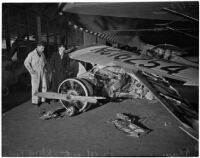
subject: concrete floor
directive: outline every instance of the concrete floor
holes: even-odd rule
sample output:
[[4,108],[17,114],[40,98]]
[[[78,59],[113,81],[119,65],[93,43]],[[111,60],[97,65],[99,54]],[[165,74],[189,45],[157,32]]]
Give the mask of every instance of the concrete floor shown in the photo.
[[28,101],[31,97],[31,90],[28,89],[24,90],[20,90],[18,89],[16,90],[8,95],[9,96],[2,97],[2,111],[3,113],[8,111],[17,106],[18,106],[26,101]]
[[[93,109],[79,115],[72,117],[68,117],[66,116],[61,118],[48,120],[40,120],[37,107],[32,105],[30,101],[26,102],[7,112],[2,114],[2,156],[198,156],[198,143],[178,128],[179,123],[170,115],[160,103],[149,103],[145,100],[139,100],[135,99],[131,101],[126,100],[119,103],[109,103]],[[130,137],[115,128],[114,125],[107,123],[110,119],[116,119],[116,113],[128,113],[145,119],[140,123],[153,130],[153,131],[138,138]],[[54,109],[58,109],[62,108],[59,102],[58,103],[49,105],[45,104],[42,107],[49,107]]]

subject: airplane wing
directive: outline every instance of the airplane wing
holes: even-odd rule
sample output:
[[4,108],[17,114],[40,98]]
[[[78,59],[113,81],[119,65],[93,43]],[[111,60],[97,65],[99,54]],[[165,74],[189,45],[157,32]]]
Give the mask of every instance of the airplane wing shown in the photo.
[[110,63],[113,63],[119,66],[120,66],[130,73],[133,73],[138,71],[142,71],[155,74],[164,77],[180,81],[184,83],[184,85],[194,86],[198,86],[199,79],[198,78],[198,69],[197,67],[193,67],[190,65],[177,63],[165,60],[157,59],[146,56],[142,56],[137,54],[138,53],[130,52],[111,47],[107,46],[93,46],[91,47],[90,47],[78,50],[70,54],[70,57],[74,59],[80,60],[85,62],[98,64],[102,65],[106,65]]
[[174,117],[176,119],[186,128],[190,128],[198,130],[198,114],[193,108],[188,101],[181,96],[176,89],[173,88],[170,84],[165,78],[169,78],[181,81],[188,85],[198,86],[198,68],[182,64],[161,60],[155,59],[145,56],[141,56],[135,53],[124,51],[119,49],[106,46],[94,46],[78,50],[70,54],[71,58],[91,63],[103,65],[107,65],[111,63],[120,66],[129,73],[134,73],[137,78],[152,92],[157,99]]
[[63,4],[61,10],[65,12],[87,15],[87,14],[92,15],[110,16],[119,17],[137,18],[142,19],[140,18],[147,19],[156,19],[167,20],[184,21],[188,19],[183,16],[177,15],[173,11],[179,12],[183,14],[193,16],[197,14],[193,14],[191,15],[191,9],[193,9],[193,13],[195,9],[199,9],[193,6],[198,6],[197,2],[188,2],[155,2],[129,3],[123,3],[119,2],[121,3],[71,3]]
[[198,113],[190,103],[180,95],[178,91],[171,86],[166,80],[141,71],[138,71],[135,75],[154,95],[156,98],[171,115],[183,126],[179,126],[179,128],[185,132],[194,139],[198,141],[198,132],[199,126],[198,117]]

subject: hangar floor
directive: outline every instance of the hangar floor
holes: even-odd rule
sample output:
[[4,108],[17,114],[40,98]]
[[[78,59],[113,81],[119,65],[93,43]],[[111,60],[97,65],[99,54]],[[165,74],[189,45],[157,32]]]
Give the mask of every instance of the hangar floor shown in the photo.
[[[135,99],[131,101],[126,100],[119,103],[108,103],[73,117],[66,117],[48,120],[40,120],[37,107],[32,105],[30,101],[24,103],[3,114],[2,119],[2,156],[73,156],[142,156],[198,156],[198,143],[178,128],[179,124],[165,109],[160,103],[149,103],[145,100],[139,100]],[[111,119],[116,118],[116,113],[128,113],[144,119],[143,125],[153,130],[151,132],[138,138],[128,136],[114,127],[114,125],[106,123]],[[46,102],[43,106],[50,106],[51,108],[58,109],[62,108],[59,102],[59,103],[47,105]]]

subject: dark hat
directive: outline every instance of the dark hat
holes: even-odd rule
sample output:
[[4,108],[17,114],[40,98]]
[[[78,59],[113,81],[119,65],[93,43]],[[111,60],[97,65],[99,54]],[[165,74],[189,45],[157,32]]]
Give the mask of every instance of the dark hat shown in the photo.
[[44,42],[40,42],[36,44],[38,45],[36,46],[45,46]]
[[58,48],[62,47],[66,48],[64,44],[60,44],[59,46],[58,44]]

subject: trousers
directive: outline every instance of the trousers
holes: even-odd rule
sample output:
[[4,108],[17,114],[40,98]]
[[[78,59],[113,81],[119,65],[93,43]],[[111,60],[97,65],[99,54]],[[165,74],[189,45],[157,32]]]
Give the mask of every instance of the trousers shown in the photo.
[[[47,86],[46,73],[41,71],[37,72],[33,73],[35,74],[31,74],[31,78],[32,92],[32,103],[37,104],[39,103],[40,99],[39,97],[34,95],[35,93],[40,91],[45,92],[47,91]],[[42,97],[41,102],[45,102],[45,98],[43,98]]]

